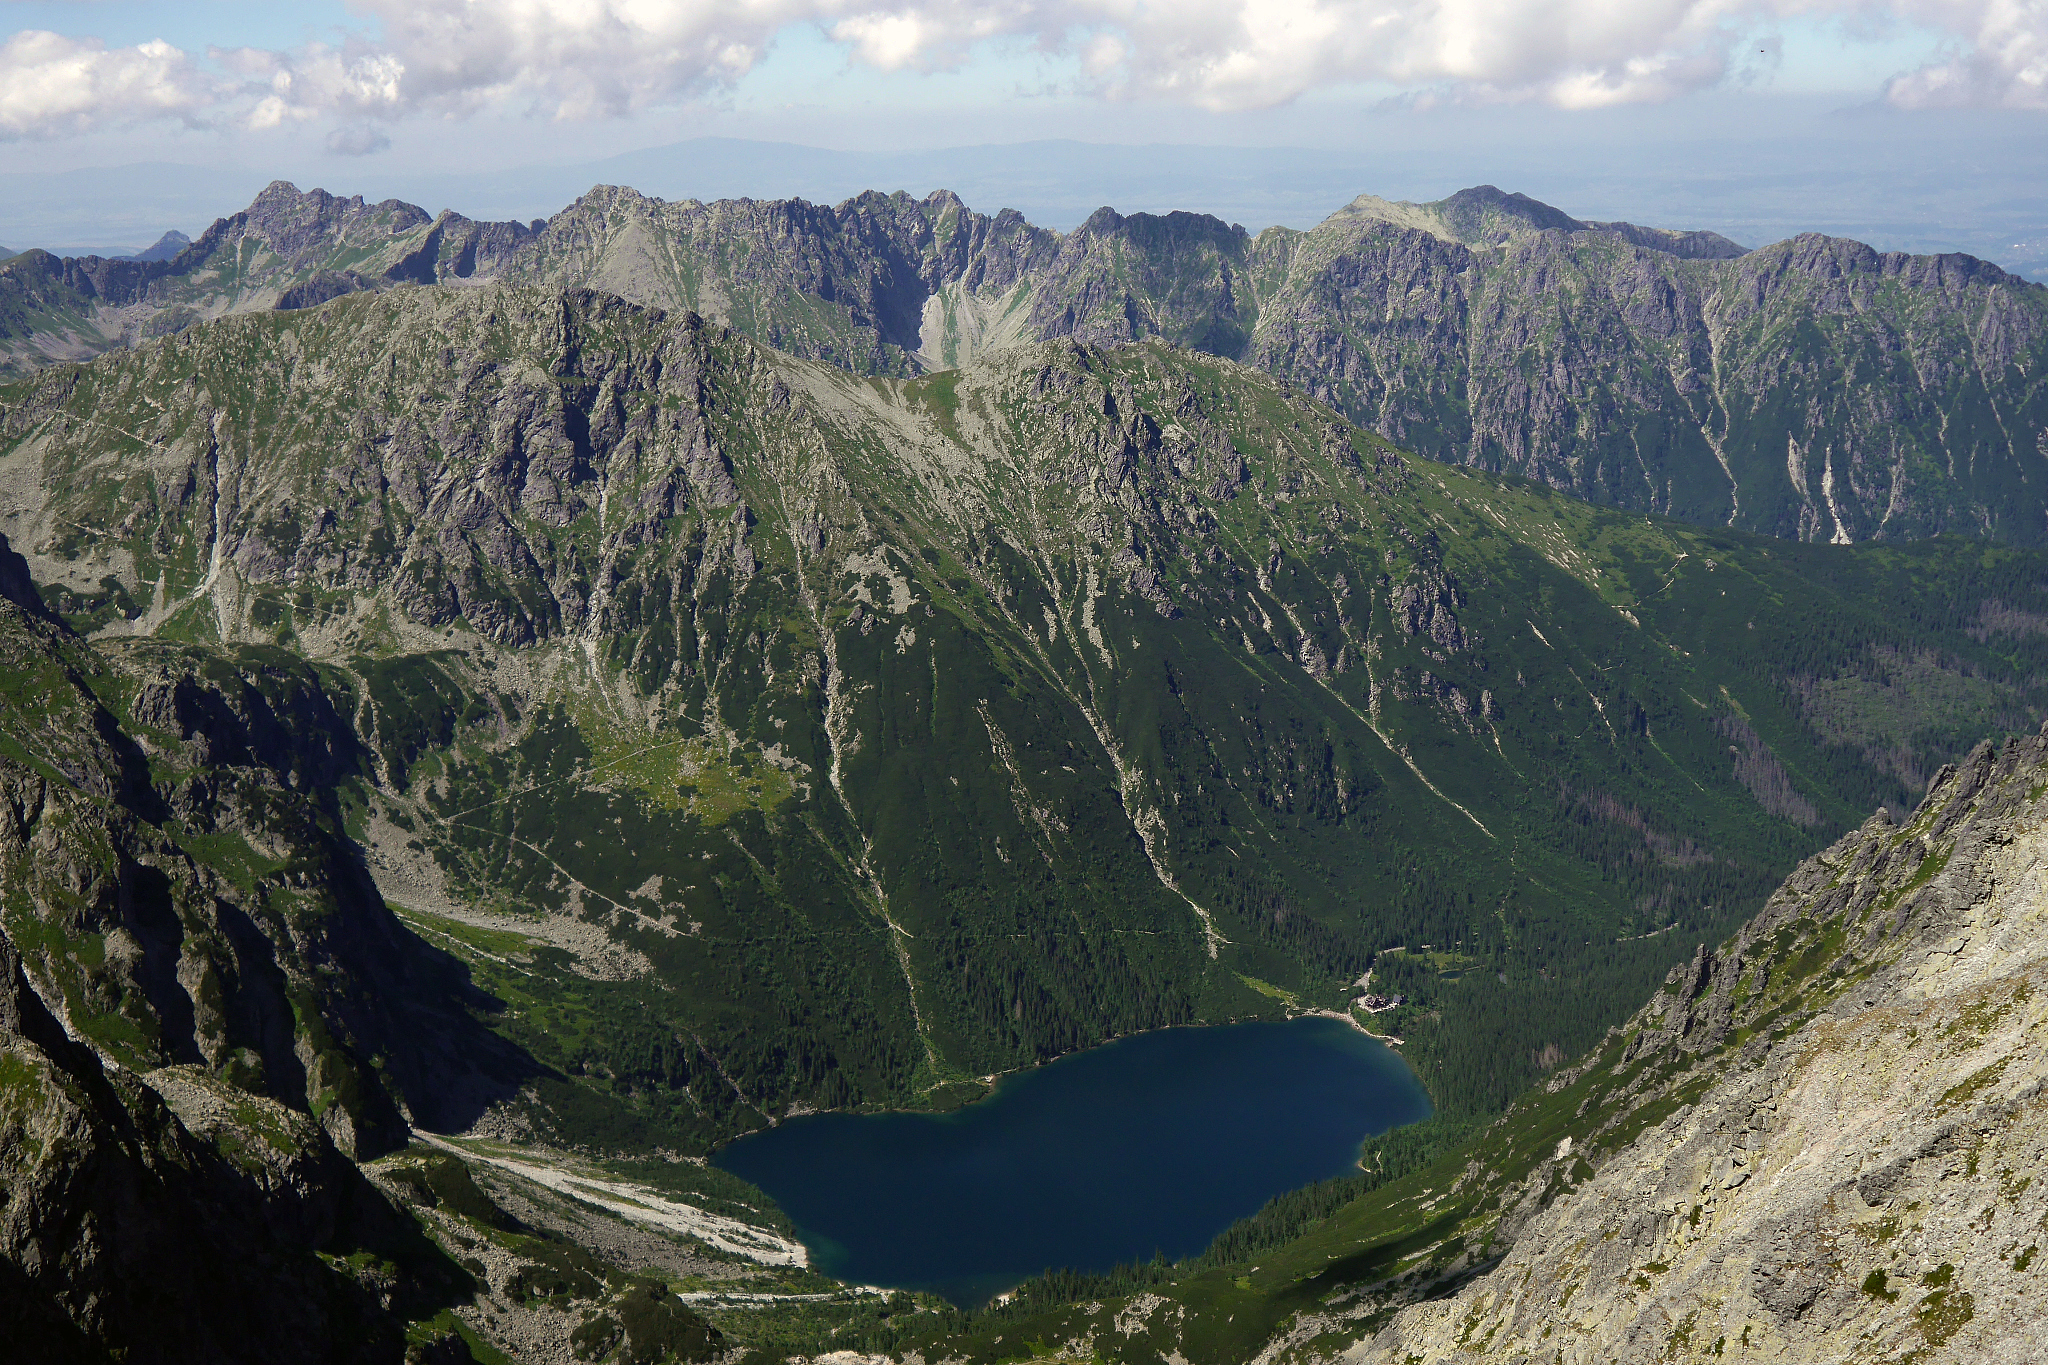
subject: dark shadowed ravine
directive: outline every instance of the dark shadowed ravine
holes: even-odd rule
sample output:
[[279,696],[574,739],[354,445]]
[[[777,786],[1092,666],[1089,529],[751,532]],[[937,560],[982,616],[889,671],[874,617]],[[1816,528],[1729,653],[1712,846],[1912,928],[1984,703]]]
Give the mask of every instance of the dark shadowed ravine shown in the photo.
[[1352,1170],[1362,1139],[1429,1115],[1429,1100],[1407,1066],[1387,1048],[1332,1018],[1158,1031],[1132,1037],[1005,1079],[988,1100],[950,1114],[824,1114],[800,1118],[730,1144],[714,1161],[771,1193],[795,1221],[820,1270],[852,1282],[935,1291],[963,1305],[978,1303],[1052,1265],[1102,1272],[1116,1263],[1197,1253],[1222,1229],[1281,1192]]

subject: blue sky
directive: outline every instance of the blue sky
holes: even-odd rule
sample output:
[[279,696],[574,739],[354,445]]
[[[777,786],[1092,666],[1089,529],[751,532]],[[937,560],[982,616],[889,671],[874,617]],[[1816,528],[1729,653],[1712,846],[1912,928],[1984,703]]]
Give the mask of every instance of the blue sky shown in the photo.
[[250,3],[233,0],[200,0],[171,4],[150,0],[0,0],[0,15],[8,32],[39,28],[73,36],[95,36],[118,48],[159,38],[186,50],[202,51],[209,46],[256,46],[285,49],[318,39],[333,39],[350,30],[377,31],[374,16],[352,15],[344,5],[329,3]]

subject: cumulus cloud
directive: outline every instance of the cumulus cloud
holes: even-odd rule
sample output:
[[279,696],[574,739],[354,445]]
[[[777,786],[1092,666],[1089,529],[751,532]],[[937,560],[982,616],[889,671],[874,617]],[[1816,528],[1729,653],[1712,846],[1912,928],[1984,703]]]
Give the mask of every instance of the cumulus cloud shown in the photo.
[[324,140],[328,152],[338,155],[356,157],[371,155],[387,149],[392,144],[389,135],[374,126],[360,125],[332,130]]
[[19,33],[0,50],[0,136],[52,134],[149,117],[234,120],[258,127],[315,119],[355,128],[419,113],[458,116],[489,105],[571,120],[616,116],[733,86],[791,24],[814,24],[859,63],[886,70],[956,69],[990,39],[1025,43],[1072,62],[1080,88],[1106,98],[1159,98],[1222,111],[1268,107],[1332,85],[1380,82],[1438,100],[1535,101],[1575,109],[1667,99],[1730,79],[1738,53],[1772,48],[1774,26],[1787,18],[1830,19],[1874,30],[1899,20],[1953,35],[1953,57],[1892,81],[1885,94],[1902,107],[1971,104],[2048,108],[2048,0],[353,0],[357,12],[378,22],[378,37],[278,51],[212,49],[203,65],[160,42],[120,50],[46,33]]
[[[1440,88],[1459,97],[1542,100],[1572,108],[1660,99],[1712,84],[1727,74],[1730,51],[1776,12],[1882,3],[1888,0],[499,0],[356,0],[381,22],[382,45],[374,54],[315,48],[276,57],[270,118],[341,110],[351,115],[424,110],[449,113],[509,100],[563,119],[614,115],[730,85],[754,66],[781,30],[799,21],[817,24],[857,62],[886,70],[958,68],[981,43],[1007,37],[1076,59],[1083,87],[1099,95],[1165,98],[1223,111],[1270,106],[1330,84],[1365,81]],[[352,75],[373,58],[389,59],[372,82]]]
[[359,8],[380,19],[385,49],[400,62],[394,98],[408,105],[452,113],[507,99],[527,102],[538,111],[568,119],[615,115],[729,84],[752,68],[780,30],[793,23],[835,18],[836,0],[493,0],[359,0]]
[[1954,58],[1896,78],[1887,85],[1886,96],[1894,104],[1908,108],[1987,106],[2048,110],[2048,0],[1994,0],[1984,3],[1941,7],[1973,12],[1964,28],[1971,46]]
[[219,101],[218,84],[200,71],[189,55],[160,40],[112,50],[94,38],[76,39],[45,31],[19,31],[0,46],[0,137],[15,138],[84,133],[161,117],[198,121]]
[[1730,48],[1761,15],[1761,7],[1729,0],[1386,0],[1188,0],[1170,9],[1140,0],[1103,0],[1099,27],[1116,35],[1115,61],[1106,48],[1096,55],[1096,79],[1105,92],[1159,95],[1224,110],[1273,105],[1326,85],[1360,81],[1439,89],[1467,99],[1538,99],[1572,108],[1654,100],[1713,84],[1727,72]]

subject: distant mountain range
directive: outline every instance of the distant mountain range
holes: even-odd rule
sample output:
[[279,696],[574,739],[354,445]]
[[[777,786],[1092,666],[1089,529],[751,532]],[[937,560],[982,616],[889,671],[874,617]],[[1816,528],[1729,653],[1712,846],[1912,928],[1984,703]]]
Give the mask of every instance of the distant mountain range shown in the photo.
[[[177,230],[165,231],[151,246],[138,251],[110,255],[90,248],[58,247],[33,248],[62,259],[82,259],[93,257],[114,261],[135,262],[157,262],[172,260],[192,241],[189,237]],[[0,261],[23,253],[0,249]]]
[[148,248],[134,254],[115,258],[140,262],[155,262],[172,260],[191,243],[191,239],[178,230],[168,230]]
[[1749,253],[1720,235],[1578,220],[1536,200],[1482,186],[1424,205],[1361,197],[1308,233],[1274,228],[1253,236],[1212,216],[1096,213],[1070,234],[1037,228],[1015,213],[978,215],[953,195],[861,195],[833,207],[790,201],[668,202],[601,186],[548,220],[491,223],[279,184],[168,260],[59,259],[33,250],[0,265],[0,356],[17,371],[146,341],[227,312],[312,306],[343,293],[429,283],[468,285],[494,280],[599,288],[636,302],[697,311],[769,346],[871,375],[925,374],[1019,341],[1064,338],[1106,343],[1154,336],[1270,371],[1400,445],[1439,459],[1524,475],[1600,502],[1791,538],[1848,541],[1962,533],[2038,543],[2048,536],[2047,290],[1971,257],[1882,254],[1854,242],[1808,234]]
[[107,256],[153,238],[165,227],[202,228],[227,208],[246,204],[273,179],[332,186],[339,179],[371,202],[391,198],[491,221],[548,217],[595,184],[631,185],[653,198],[842,201],[872,188],[921,196],[944,187],[986,213],[1010,206],[1036,225],[1070,232],[1105,203],[1126,212],[1200,211],[1258,232],[1269,225],[1309,230],[1367,188],[1389,199],[1435,200],[1465,184],[1509,185],[1586,218],[1703,226],[1756,246],[1812,230],[1910,254],[1969,253],[2036,280],[2048,280],[2048,170],[2048,140],[2013,139],[1976,116],[1931,119],[1841,108],[1835,99],[1750,92],[1677,109],[1561,113],[1524,109],[1506,118],[1475,110],[1404,114],[1383,110],[1353,121],[1320,123],[1318,138],[1274,128],[1262,146],[1158,140],[1200,136],[1194,124],[1171,131],[1116,124],[1122,144],[1058,138],[993,143],[962,125],[958,145],[886,152],[712,135],[598,155],[567,149],[557,161],[536,144],[530,163],[435,170],[399,157],[247,166],[159,162],[0,174],[0,240],[19,246],[82,243]]

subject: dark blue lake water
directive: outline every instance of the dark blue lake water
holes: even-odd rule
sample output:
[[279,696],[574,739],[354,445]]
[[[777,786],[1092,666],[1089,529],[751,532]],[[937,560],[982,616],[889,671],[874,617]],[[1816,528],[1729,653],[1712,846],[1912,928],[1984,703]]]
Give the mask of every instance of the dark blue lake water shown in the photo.
[[1366,1137],[1427,1117],[1431,1107],[1419,1083],[1397,1055],[1338,1020],[1311,1017],[1284,1022],[1164,1030],[1124,1039],[1003,1080],[990,1098],[951,1114],[808,1115],[733,1143],[713,1163],[763,1187],[789,1213],[820,1270],[849,1282],[937,1292],[971,1306],[1053,1265],[1098,1271],[1162,1252],[1169,1260],[1201,1251],[1220,1230],[1283,1191],[1354,1170],[1358,1146]]

